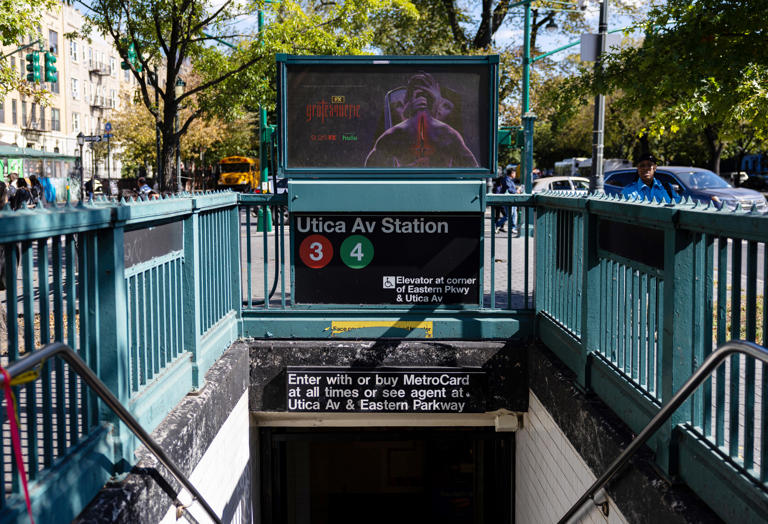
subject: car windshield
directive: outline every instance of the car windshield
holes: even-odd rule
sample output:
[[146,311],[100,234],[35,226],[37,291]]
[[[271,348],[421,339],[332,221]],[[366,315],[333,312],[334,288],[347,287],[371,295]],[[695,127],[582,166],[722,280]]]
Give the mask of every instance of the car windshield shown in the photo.
[[228,163],[226,164],[220,164],[221,173],[228,173],[249,172],[249,163]]
[[729,184],[719,177],[714,172],[707,170],[694,170],[696,171],[680,172],[676,172],[675,175],[688,189],[718,189],[731,187]]
[[579,180],[573,180],[574,188],[577,190],[588,190],[589,188],[589,184],[587,181]]

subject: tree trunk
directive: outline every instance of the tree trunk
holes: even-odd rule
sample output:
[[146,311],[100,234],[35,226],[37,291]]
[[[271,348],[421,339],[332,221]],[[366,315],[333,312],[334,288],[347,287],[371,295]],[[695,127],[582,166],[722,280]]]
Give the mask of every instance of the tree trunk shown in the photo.
[[704,131],[707,145],[710,153],[709,164],[709,169],[716,173],[718,176],[720,173],[720,162],[723,149],[723,143],[719,140],[718,131],[714,126],[707,126]]
[[161,188],[162,191],[172,191],[176,190],[176,173],[175,150],[175,140],[172,132],[168,136],[164,131],[163,136],[162,150],[163,166],[163,174]]

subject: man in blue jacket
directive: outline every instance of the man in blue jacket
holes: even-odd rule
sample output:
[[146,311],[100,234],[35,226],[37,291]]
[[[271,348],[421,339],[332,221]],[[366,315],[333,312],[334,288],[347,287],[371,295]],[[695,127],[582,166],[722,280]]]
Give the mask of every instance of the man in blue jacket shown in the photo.
[[655,157],[647,152],[640,156],[637,165],[638,180],[624,187],[620,195],[626,197],[636,197],[641,200],[671,203],[673,198],[677,202],[681,198],[670,188],[671,195],[659,181],[655,179],[655,175],[657,164]]
[[[508,165],[505,170],[504,176],[499,178],[497,183],[494,188],[494,193],[499,194],[503,194],[508,193],[513,194],[517,194],[517,188],[514,182],[514,166]],[[499,232],[505,232],[504,226],[508,218],[505,207],[499,207],[500,215],[497,219],[495,224]],[[517,208],[513,207],[509,210],[511,215],[512,235],[518,235],[517,222]]]

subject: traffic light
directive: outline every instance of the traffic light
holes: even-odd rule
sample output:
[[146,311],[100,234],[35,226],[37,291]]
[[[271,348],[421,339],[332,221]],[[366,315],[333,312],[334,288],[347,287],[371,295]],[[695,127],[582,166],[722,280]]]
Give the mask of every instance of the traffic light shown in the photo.
[[127,53],[127,61],[123,61],[121,64],[121,68],[124,70],[130,69],[130,65],[133,65],[138,72],[142,72],[142,65],[138,61],[138,57],[133,43],[129,45]]
[[58,81],[57,74],[57,70],[55,64],[57,60],[56,56],[50,52],[46,52],[44,56],[45,80],[47,82],[54,83]]
[[26,77],[27,81],[32,82],[40,82],[41,79],[40,74],[39,52],[33,52],[26,55],[26,63],[27,61],[26,69],[28,73]]

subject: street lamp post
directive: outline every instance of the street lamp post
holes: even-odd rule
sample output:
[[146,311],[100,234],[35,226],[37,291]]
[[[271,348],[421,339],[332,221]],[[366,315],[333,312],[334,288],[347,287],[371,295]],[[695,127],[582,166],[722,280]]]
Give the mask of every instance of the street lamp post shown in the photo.
[[[175,145],[175,157],[177,181],[177,193],[181,193],[181,178],[180,155],[180,138],[178,134],[179,130],[178,106],[177,104],[175,115],[175,134],[176,138]],[[178,99],[183,95],[186,84],[180,76],[176,81],[174,90],[175,98]]]

